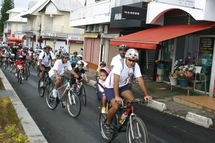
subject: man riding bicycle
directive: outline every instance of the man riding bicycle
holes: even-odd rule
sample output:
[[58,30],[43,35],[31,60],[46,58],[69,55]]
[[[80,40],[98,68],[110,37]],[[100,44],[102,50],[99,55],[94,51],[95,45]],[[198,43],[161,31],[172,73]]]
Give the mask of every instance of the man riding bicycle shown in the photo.
[[45,72],[50,70],[51,68],[52,63],[54,63],[56,58],[55,59],[55,55],[50,51],[51,47],[48,45],[47,45],[43,47],[43,51],[40,53],[39,58],[39,62],[40,70],[42,71],[41,78],[40,87],[43,87],[44,85]]
[[21,51],[20,49],[19,56],[22,56],[24,61],[27,61],[25,60],[30,59],[30,54],[28,50],[28,47],[24,46],[22,49]]
[[[108,113],[107,121],[105,126],[107,134],[108,133],[110,133],[110,125],[112,121],[112,120],[120,106],[121,105],[123,105],[123,101],[122,97],[129,101],[133,101],[134,97],[128,84],[129,84],[129,80],[133,73],[137,79],[138,83],[145,95],[144,99],[150,101],[152,100],[152,97],[148,95],[148,92],[145,86],[145,84],[141,74],[140,68],[137,62],[139,57],[137,50],[133,49],[128,49],[125,55],[125,58],[122,63],[119,59],[116,63],[115,63],[111,72],[107,78],[105,82],[106,89],[105,90],[105,94],[110,102],[112,106]],[[129,112],[128,110],[127,113]]]
[[[53,90],[53,97],[56,98],[57,96],[57,90],[62,84],[66,82],[62,76],[64,75],[65,71],[69,71],[72,74],[77,78],[79,77],[74,71],[71,66],[70,62],[69,61],[69,55],[70,57],[69,53],[65,52],[61,52],[61,58],[60,60],[56,60],[56,63],[55,61],[54,65],[49,72],[49,76],[54,82],[55,80],[55,88]],[[63,105],[61,106],[65,107],[66,103],[65,101],[66,101],[67,96],[64,96],[63,99],[63,103],[62,101]],[[65,90],[65,89],[66,88],[62,89]]]

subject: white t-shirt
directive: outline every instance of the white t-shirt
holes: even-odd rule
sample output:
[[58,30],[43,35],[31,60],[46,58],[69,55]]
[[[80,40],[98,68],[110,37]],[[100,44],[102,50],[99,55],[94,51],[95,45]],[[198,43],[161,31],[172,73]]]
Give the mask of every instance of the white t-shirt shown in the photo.
[[54,65],[49,72],[49,76],[50,78],[53,74],[54,76],[54,70],[57,70],[59,75],[61,76],[65,73],[64,72],[68,70],[71,71],[72,69],[71,65],[69,61],[68,62],[63,64],[61,58],[60,60],[56,60]]
[[119,53],[118,55],[117,55],[113,57],[110,65],[113,66],[114,66],[115,63],[121,59],[122,59]]
[[[42,59],[42,64],[46,67],[51,67],[51,60],[52,58],[52,60],[56,58],[54,54],[52,54],[54,53],[50,51],[48,54],[42,51],[39,55],[39,59]],[[50,57],[51,55],[51,58]]]
[[[106,81],[103,81],[100,79],[99,78],[99,82],[101,85],[98,84],[99,90],[100,92],[104,92],[105,82]],[[102,84],[103,87],[101,87]]]
[[133,73],[136,78],[143,76],[141,75],[143,74],[141,74],[139,65],[136,63],[134,68],[134,72],[133,70],[133,66],[132,68],[127,67],[126,62],[125,64],[125,59],[123,60],[124,64],[124,68],[121,61],[119,60],[115,63],[113,68],[111,72],[106,79],[105,84],[106,88],[113,88],[114,86],[114,74],[120,75],[119,87],[121,87],[129,83],[129,80]]

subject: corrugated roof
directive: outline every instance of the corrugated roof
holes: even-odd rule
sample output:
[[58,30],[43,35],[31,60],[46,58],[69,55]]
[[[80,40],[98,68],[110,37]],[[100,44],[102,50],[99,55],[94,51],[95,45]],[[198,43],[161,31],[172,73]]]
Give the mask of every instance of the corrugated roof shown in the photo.
[[50,1],[48,0],[41,0],[39,1],[31,8],[25,12],[22,16],[25,16],[33,13],[39,8],[44,5],[47,1]]
[[82,1],[84,0],[51,0],[57,8],[59,11],[70,11],[75,8],[77,8],[83,6],[81,2]]
[[9,10],[5,13],[9,13],[8,14],[13,12],[16,13],[26,12],[28,10],[26,8],[22,8],[16,7],[14,8]]

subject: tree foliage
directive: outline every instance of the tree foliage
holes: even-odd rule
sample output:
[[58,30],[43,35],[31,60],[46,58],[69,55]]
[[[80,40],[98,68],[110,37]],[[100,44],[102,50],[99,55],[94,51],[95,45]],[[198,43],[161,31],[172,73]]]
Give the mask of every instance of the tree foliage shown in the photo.
[[14,8],[14,0],[2,0],[1,14],[0,21],[0,34],[2,37],[4,30],[4,22],[8,20],[9,18],[9,14],[6,13],[7,11],[13,8]]

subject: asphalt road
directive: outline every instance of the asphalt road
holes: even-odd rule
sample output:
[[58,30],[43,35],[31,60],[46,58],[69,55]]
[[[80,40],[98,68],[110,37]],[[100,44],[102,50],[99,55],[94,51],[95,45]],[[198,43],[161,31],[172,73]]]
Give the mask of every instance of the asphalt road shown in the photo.
[[[77,118],[73,118],[69,116],[66,109],[59,106],[54,110],[50,110],[45,103],[45,98],[38,97],[37,85],[39,78],[36,73],[32,68],[31,73],[31,77],[26,81],[24,81],[22,85],[18,84],[14,75],[8,71],[4,70],[3,71],[6,76],[14,89],[24,104],[30,114],[42,132],[49,143],[104,143],[107,141],[104,141],[100,134],[99,126],[98,122],[100,109],[99,110],[100,102],[96,98],[95,89],[89,86],[85,86],[87,93],[87,103],[86,107],[82,106],[81,114]],[[142,105],[136,105],[136,114],[143,119],[145,123],[148,130],[151,143],[214,143],[215,141],[214,130],[204,128],[185,121],[182,119],[164,114],[160,112]],[[126,143],[125,132],[118,135],[112,143]]]

